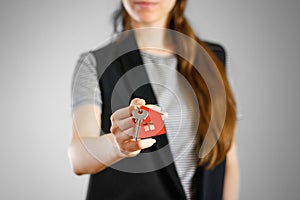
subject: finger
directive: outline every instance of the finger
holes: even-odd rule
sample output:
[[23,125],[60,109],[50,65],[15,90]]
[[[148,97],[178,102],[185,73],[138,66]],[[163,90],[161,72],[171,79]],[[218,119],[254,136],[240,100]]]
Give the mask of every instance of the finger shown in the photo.
[[130,140],[126,142],[122,145],[123,149],[124,150],[128,152],[133,152],[139,150],[140,150],[151,147],[156,141],[156,140],[151,138],[147,138],[147,139],[138,140],[136,141],[133,139]]
[[131,101],[130,106],[123,108],[120,109],[114,112],[111,117],[111,121],[123,119],[130,117],[133,110],[136,109],[137,104],[138,105],[145,105],[145,100],[137,98],[136,98]]
[[115,128],[119,128],[122,131],[124,131],[132,127],[133,127],[133,123],[131,118],[124,118],[126,119],[117,120],[113,121],[112,124],[111,129],[111,131],[112,133]]
[[132,100],[130,104],[132,106],[139,106],[147,104],[146,103],[146,101],[144,99],[136,98]]
[[111,121],[121,120],[122,119],[129,118],[131,116],[131,112],[136,108],[134,107],[136,106],[132,105],[124,108],[122,108],[114,112],[111,116]]
[[124,131],[121,131],[121,130],[117,128],[115,132],[112,132],[114,135],[119,144],[123,144],[124,142],[129,140],[133,138],[134,132],[134,128],[132,127]]

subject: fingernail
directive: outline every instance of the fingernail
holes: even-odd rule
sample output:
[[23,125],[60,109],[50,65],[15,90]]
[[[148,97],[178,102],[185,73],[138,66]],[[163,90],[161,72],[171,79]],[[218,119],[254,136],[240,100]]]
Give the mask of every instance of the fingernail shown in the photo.
[[139,102],[141,104],[145,104],[146,103],[144,99],[140,99]]

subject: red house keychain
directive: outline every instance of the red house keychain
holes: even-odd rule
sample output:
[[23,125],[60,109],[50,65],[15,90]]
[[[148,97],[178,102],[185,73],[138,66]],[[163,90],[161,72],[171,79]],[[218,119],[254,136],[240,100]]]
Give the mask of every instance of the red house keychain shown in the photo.
[[[140,127],[139,136],[138,138],[146,138],[156,136],[163,134],[166,134],[166,131],[163,120],[167,115],[167,113],[162,112],[155,108],[159,108],[160,107],[149,105],[151,106],[141,106],[140,109],[148,112],[148,116],[143,120]],[[133,122],[135,125],[135,121],[133,118]]]

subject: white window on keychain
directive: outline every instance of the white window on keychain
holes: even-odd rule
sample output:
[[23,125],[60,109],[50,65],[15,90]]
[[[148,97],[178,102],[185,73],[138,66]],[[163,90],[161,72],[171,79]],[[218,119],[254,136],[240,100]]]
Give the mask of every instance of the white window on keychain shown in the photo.
[[146,123],[144,126],[144,131],[146,132],[150,131],[155,130],[155,127],[153,123],[151,121],[150,123]]

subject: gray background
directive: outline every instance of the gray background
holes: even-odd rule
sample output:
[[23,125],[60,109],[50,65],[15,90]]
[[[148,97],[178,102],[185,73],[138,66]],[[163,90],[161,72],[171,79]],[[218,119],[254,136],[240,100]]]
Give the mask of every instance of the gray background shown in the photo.
[[[0,171],[0,199],[68,199],[77,200],[84,199],[87,187],[88,176],[79,177],[72,174],[67,154],[67,148],[70,142],[71,134],[70,84],[74,67],[79,54],[100,44],[111,34],[110,16],[118,1],[38,0],[1,0],[0,11],[0,86],[1,90],[0,109],[1,128],[0,151],[1,160]],[[196,31],[201,38],[217,42],[225,46],[229,57],[229,65],[228,70],[238,102],[240,117],[237,134],[238,156],[240,164],[240,199],[300,199],[300,158],[299,109],[300,96],[298,86],[300,41],[299,36],[300,0],[263,0],[259,1],[219,0],[209,1],[189,0],[187,15]]]

